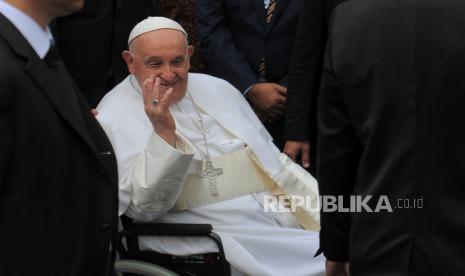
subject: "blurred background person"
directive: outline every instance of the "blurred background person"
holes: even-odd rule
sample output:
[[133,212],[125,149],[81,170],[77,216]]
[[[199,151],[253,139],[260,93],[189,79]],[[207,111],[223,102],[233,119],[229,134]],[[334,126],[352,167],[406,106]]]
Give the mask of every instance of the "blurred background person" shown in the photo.
[[[176,21],[180,23],[185,29],[188,35],[189,39],[189,44],[195,46],[193,47],[199,48],[199,43],[198,39],[196,22],[195,1],[197,0],[158,0],[158,9],[157,16],[167,17]],[[195,50],[190,59],[191,65],[190,72],[199,73],[207,73],[208,69],[207,64],[200,51]]]
[[65,64],[91,107],[95,107],[108,90],[121,81],[129,74],[120,53],[126,48],[129,32],[136,23],[147,17],[157,13],[157,0],[86,0],[82,10],[71,15],[54,20],[52,27],[58,48]]
[[274,142],[281,151],[283,149],[284,119],[283,115],[286,101],[288,66],[297,26],[299,5],[300,1],[294,0],[196,0],[196,14],[200,48],[208,64],[210,74],[227,80],[240,91],[244,94],[272,136]]
[[296,36],[290,60],[288,79],[288,87],[284,134],[285,142],[284,152],[295,161],[299,162],[315,176],[316,166],[317,132],[316,116],[318,92],[320,85],[323,58],[326,45],[328,22],[333,8],[345,0],[302,0],[300,9],[300,13]]

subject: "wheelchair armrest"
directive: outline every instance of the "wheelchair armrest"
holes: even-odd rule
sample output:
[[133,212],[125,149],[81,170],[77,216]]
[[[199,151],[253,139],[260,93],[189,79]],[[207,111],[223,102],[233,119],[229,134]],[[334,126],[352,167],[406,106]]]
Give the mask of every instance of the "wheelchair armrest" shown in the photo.
[[213,228],[210,224],[190,224],[168,223],[132,223],[131,225],[127,225],[123,231],[126,236],[186,236],[207,236],[211,233]]
[[169,270],[154,264],[149,263],[135,260],[116,260],[115,263],[115,271],[121,273],[136,273],[137,275],[152,276],[179,276],[179,275]]
[[216,233],[212,232],[213,227],[209,224],[191,224],[169,223],[135,223],[126,223],[123,230],[117,233],[118,241],[118,249],[121,253],[125,251],[122,245],[121,241],[125,236],[128,240],[128,246],[133,250],[138,250],[138,243],[136,239],[141,236],[181,236],[204,237],[209,238],[214,241],[218,248],[220,254],[224,259],[224,251],[220,237]]
[[[218,248],[218,252],[222,260],[223,274],[221,275],[230,275],[230,267],[226,259],[221,239],[216,233],[212,232],[213,228],[211,224],[193,224],[171,223],[134,223],[129,217],[122,216],[121,218],[123,225],[123,230],[119,231],[117,235],[117,249],[121,256],[124,257],[128,256],[128,251],[137,252],[141,252],[138,243],[138,237],[143,236],[181,236],[185,237],[189,236],[194,237],[206,237],[214,241]],[[124,248],[122,238],[126,238],[128,249]]]

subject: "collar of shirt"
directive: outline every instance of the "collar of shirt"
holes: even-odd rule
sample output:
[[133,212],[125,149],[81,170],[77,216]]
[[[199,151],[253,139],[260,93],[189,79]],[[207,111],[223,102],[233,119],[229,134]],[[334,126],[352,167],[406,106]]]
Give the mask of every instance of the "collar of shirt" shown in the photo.
[[38,23],[29,16],[23,12],[9,4],[4,1],[0,1],[0,11],[20,32],[26,39],[40,58],[43,59],[48,51],[51,45],[53,38],[49,28],[45,30],[40,27]]
[[270,0],[264,0],[264,8],[267,9],[268,9],[269,3],[270,5]]

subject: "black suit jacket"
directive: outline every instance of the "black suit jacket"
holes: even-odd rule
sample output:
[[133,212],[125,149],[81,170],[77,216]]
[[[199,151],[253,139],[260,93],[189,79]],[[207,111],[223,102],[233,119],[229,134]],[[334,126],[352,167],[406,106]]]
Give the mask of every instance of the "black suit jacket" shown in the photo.
[[316,110],[319,86],[321,78],[322,64],[327,38],[327,23],[335,6],[345,0],[302,0],[300,8],[300,15],[294,45],[290,61],[288,79],[288,99],[286,111],[285,130],[285,140],[302,141],[313,141],[316,137]]
[[[319,178],[320,192],[324,195],[360,195],[388,196],[393,212],[362,213],[322,212],[321,248],[329,260],[350,260],[353,275],[465,275],[464,251],[465,243],[465,184],[465,128],[462,123],[465,116],[465,16],[465,2],[457,0],[390,0],[351,0],[335,8],[333,26],[330,30],[329,42],[319,103]],[[415,199],[423,199],[422,208],[412,208]],[[371,206],[376,205],[377,200],[370,200]]]
[[[208,64],[210,74],[227,80],[240,91],[244,92],[254,84],[259,83],[258,68],[263,57],[266,61],[266,82],[279,83],[287,88],[287,78],[289,61],[296,31],[298,18],[298,11],[300,0],[277,0],[276,8],[270,23],[266,23],[266,13],[263,0],[196,0],[196,16],[198,35],[201,49]],[[284,119],[281,118],[270,124],[265,122],[265,126],[272,136],[275,144],[282,150],[284,144]]]
[[20,33],[4,16],[0,14],[0,129],[0,235],[2,242],[0,253],[0,275],[96,275],[107,275],[111,265],[110,243],[116,231],[118,202],[116,163],[111,145],[80,94],[75,88],[61,61],[53,70],[44,63]]
[[288,65],[297,25],[299,0],[277,0],[277,6],[270,23],[266,24],[265,11],[263,0],[196,0],[196,16],[200,45],[202,51],[209,65],[210,74],[226,79],[242,92],[252,85],[259,82],[257,72],[261,60],[264,56],[266,60],[266,81],[285,84],[285,78],[288,72]]

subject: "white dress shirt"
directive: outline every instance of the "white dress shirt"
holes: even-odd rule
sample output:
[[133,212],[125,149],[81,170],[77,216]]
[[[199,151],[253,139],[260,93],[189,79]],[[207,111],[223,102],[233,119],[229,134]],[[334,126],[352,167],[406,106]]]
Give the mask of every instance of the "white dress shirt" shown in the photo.
[[4,15],[20,32],[26,39],[40,58],[43,59],[48,51],[51,45],[51,41],[53,41],[52,35],[48,27],[45,30],[40,27],[40,25],[29,16],[20,10],[9,4],[4,1],[0,1],[0,13]]
[[265,9],[268,9],[269,3],[270,5],[270,0],[264,0],[264,5]]

